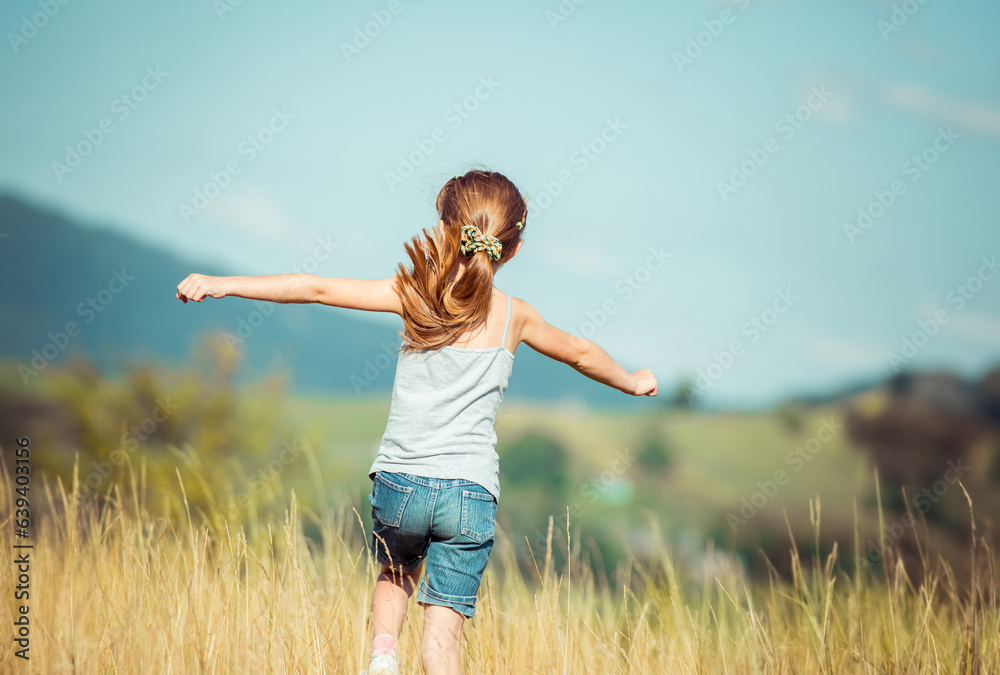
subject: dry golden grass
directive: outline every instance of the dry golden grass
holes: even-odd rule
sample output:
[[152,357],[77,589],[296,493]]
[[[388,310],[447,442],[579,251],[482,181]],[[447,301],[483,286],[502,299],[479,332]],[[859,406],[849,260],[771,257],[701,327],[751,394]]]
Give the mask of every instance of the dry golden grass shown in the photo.
[[[186,511],[157,518],[136,497],[112,499],[100,508],[79,498],[77,488],[40,483],[37,475],[32,486],[31,629],[30,664],[18,659],[8,637],[0,654],[0,671],[58,673],[329,672],[357,674],[365,665],[370,638],[369,607],[376,570],[365,548],[367,533],[357,512],[344,505],[322,516],[302,513],[293,496],[284,521],[238,524]],[[537,552],[537,573],[526,578],[518,569],[512,543],[500,532],[481,588],[479,608],[462,635],[465,673],[1000,673],[1000,614],[997,609],[998,569],[992,550],[974,543],[977,571],[971,588],[954,588],[946,572],[915,588],[896,566],[885,584],[868,572],[840,569],[832,557],[806,569],[795,551],[793,578],[753,584],[734,569],[720,568],[695,588],[681,578],[663,541],[655,541],[655,564],[633,563],[616,586],[596,577],[578,562],[578,543],[570,537],[571,563],[564,571],[553,570],[551,550]],[[423,614],[413,600],[401,640],[404,673],[420,673],[418,649]],[[13,551],[12,480],[7,473],[0,488],[1,542],[6,552]],[[9,636],[16,609],[11,568],[3,576],[0,620]],[[303,534],[303,517],[320,528],[320,545]]]

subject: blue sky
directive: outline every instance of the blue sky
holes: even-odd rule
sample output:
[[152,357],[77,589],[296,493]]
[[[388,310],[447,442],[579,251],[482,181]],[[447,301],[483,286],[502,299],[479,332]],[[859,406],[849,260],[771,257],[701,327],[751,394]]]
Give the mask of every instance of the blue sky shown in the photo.
[[[981,261],[1000,254],[1000,44],[994,39],[1000,8],[996,2],[759,1],[662,3],[558,2],[282,2],[69,2],[47,17],[37,1],[0,4],[0,73],[4,86],[0,187],[199,260],[223,263],[238,274],[278,274],[304,264],[319,275],[373,278],[391,275],[406,239],[436,221],[432,201],[444,180],[479,162],[508,175],[533,203],[522,253],[497,276],[497,286],[533,303],[552,324],[591,338],[629,368],[651,367],[665,386],[702,374],[702,397],[716,403],[760,403],[894,371],[888,353],[902,354],[906,338],[919,344],[904,364],[915,368],[948,367],[972,376],[1000,362],[1000,276]],[[335,253],[314,266],[310,257],[321,239],[337,243]],[[210,196],[192,216],[196,190]],[[76,166],[67,145],[84,153]]]

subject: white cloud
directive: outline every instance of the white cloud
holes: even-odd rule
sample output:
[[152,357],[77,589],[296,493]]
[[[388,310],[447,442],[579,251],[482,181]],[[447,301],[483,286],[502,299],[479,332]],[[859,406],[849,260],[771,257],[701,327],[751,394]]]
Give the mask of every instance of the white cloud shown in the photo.
[[966,308],[960,310],[944,305],[938,300],[926,296],[918,305],[917,313],[921,320],[927,321],[936,320],[935,315],[943,309],[948,315],[948,322],[942,326],[942,333],[976,343],[984,343],[1000,347],[1000,316],[976,311]]
[[953,313],[947,329],[952,333],[971,341],[1000,346],[1000,316],[999,316],[965,310]]
[[939,121],[953,124],[968,131],[1000,138],[1000,106],[984,102],[951,98],[918,85],[910,83],[893,83],[884,88],[882,94],[883,101],[891,106],[936,117]]
[[220,221],[245,233],[268,238],[273,238],[288,234],[293,228],[284,211],[269,197],[264,193],[249,191],[226,191],[212,203],[207,212],[211,217]]
[[858,102],[860,95],[859,86],[856,80],[849,75],[814,69],[806,69],[800,73],[798,89],[798,98],[801,103],[806,103],[815,88],[821,88],[829,91],[831,95],[829,99],[814,111],[815,118],[832,124],[846,124],[856,121],[859,116],[859,107]]
[[886,350],[870,343],[862,342],[827,336],[816,336],[806,344],[807,350],[825,364],[845,368],[857,369],[877,367],[884,364]]

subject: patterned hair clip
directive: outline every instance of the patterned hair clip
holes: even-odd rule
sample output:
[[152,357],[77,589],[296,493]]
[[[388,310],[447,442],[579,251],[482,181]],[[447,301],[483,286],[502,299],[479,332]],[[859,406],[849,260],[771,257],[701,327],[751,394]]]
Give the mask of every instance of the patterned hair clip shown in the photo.
[[479,251],[486,251],[487,255],[493,260],[499,260],[501,256],[502,246],[500,240],[488,234],[484,234],[476,227],[472,225],[463,225],[461,232],[462,237],[460,250],[463,254],[470,257]]
[[520,221],[519,221],[514,225],[517,227],[519,231],[522,230],[523,230],[523,223]]

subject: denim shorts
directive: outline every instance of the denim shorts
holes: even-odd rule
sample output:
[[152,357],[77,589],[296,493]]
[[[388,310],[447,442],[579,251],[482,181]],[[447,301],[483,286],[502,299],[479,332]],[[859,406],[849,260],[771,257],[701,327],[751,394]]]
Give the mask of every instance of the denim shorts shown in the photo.
[[378,562],[402,573],[412,573],[426,557],[426,569],[417,594],[417,603],[448,606],[470,618],[475,614],[477,592],[494,542],[497,502],[491,493],[479,484],[468,480],[431,478],[404,473],[379,472],[375,474],[370,499],[373,519],[372,552]]

